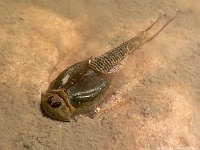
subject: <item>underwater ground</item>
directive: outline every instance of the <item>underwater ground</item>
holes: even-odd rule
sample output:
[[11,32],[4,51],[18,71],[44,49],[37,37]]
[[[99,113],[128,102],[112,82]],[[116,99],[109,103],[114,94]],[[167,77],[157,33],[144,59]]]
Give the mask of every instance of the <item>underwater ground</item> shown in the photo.
[[[200,149],[200,40],[200,5],[198,0],[167,0],[123,0],[76,0],[0,0],[0,7],[0,131],[0,150],[21,150],[25,149],[38,150],[48,149],[53,150],[75,150],[79,149],[88,150],[96,149],[101,150],[109,149],[122,150],[187,149]],[[133,54],[129,58],[119,73],[115,75],[115,80],[110,91],[106,97],[108,101],[104,108],[109,108],[111,102],[125,102],[121,106],[101,114],[93,119],[80,115],[69,123],[56,121],[44,116],[40,110],[41,94],[47,90],[50,83],[62,70],[79,61],[97,56],[117,46],[123,42],[137,35],[147,28],[161,15],[161,20],[151,32],[155,33],[167,20],[175,15],[177,8],[182,12],[154,39],[141,47]]]

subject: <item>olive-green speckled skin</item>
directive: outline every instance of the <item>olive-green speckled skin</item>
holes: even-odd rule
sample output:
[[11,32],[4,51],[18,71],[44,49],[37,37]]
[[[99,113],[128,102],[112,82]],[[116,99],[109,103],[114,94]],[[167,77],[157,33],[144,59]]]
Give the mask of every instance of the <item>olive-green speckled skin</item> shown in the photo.
[[[73,65],[61,73],[50,86],[48,91],[42,96],[42,100],[41,104],[44,111],[47,115],[54,119],[62,121],[69,121],[73,117],[79,114],[90,114],[98,106],[104,101],[103,98],[107,90],[110,86],[112,80],[110,75],[106,75],[91,69],[89,65],[89,61],[86,60]],[[50,104],[54,102],[59,102],[63,104],[57,108],[52,108]],[[49,101],[53,96],[53,101],[49,102]]]

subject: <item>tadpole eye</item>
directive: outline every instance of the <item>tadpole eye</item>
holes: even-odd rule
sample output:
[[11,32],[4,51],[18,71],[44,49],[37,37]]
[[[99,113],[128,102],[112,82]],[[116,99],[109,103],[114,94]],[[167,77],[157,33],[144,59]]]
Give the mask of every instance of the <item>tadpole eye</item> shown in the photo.
[[51,104],[52,109],[53,108],[57,108],[61,106],[63,104],[60,102],[55,102]]
[[57,108],[61,106],[63,104],[60,102],[55,102],[54,100],[54,96],[50,96],[47,101],[48,104],[53,108]]

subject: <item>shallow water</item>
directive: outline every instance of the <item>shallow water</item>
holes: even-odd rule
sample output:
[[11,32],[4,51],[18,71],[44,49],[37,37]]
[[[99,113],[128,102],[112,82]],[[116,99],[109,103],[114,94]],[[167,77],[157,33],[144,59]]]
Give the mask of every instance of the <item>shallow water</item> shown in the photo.
[[[0,67],[0,98],[1,103],[0,108],[0,149],[60,149],[131,149],[140,149],[187,148],[200,148],[200,90],[200,82],[199,78],[200,70],[200,46],[199,39],[200,16],[199,4],[197,0],[190,1],[155,1],[151,0],[147,1],[127,0],[122,2],[118,0],[75,1],[69,0],[41,0],[33,1],[17,0],[0,0],[0,7]],[[145,44],[129,57],[123,68],[117,75],[111,90],[107,97],[109,102],[122,101],[128,101],[126,104],[92,119],[88,117],[78,116],[76,122],[65,123],[53,120],[43,116],[40,109],[41,92],[45,92],[51,82],[60,72],[76,62],[99,55],[117,46],[123,42],[138,34],[145,29],[162,14],[166,14],[167,18],[173,15],[176,8],[183,12],[163,31],[153,40]],[[167,20],[164,16],[161,25]],[[113,104],[108,103],[104,108],[108,107]]]

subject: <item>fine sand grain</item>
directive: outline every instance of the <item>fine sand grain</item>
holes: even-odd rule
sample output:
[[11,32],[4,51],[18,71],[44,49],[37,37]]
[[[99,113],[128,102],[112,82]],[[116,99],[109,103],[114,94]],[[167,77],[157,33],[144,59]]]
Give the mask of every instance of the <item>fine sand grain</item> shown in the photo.
[[[0,150],[7,150],[82,150],[149,150],[164,149],[177,150],[184,149],[193,150],[200,149],[200,35],[200,4],[198,0],[147,0],[57,0],[0,0],[0,126]],[[101,114],[93,119],[82,116],[77,116],[77,123],[73,120],[69,123],[56,121],[43,116],[40,109],[41,93],[46,91],[50,83],[62,70],[79,61],[100,55],[136,35],[151,25],[161,15],[161,20],[151,32],[155,33],[167,20],[175,14],[176,8],[182,12],[154,39],[144,45],[131,55],[120,72],[116,75],[114,83],[106,98],[108,102],[102,110],[110,107],[118,102],[124,104],[112,110]]]

